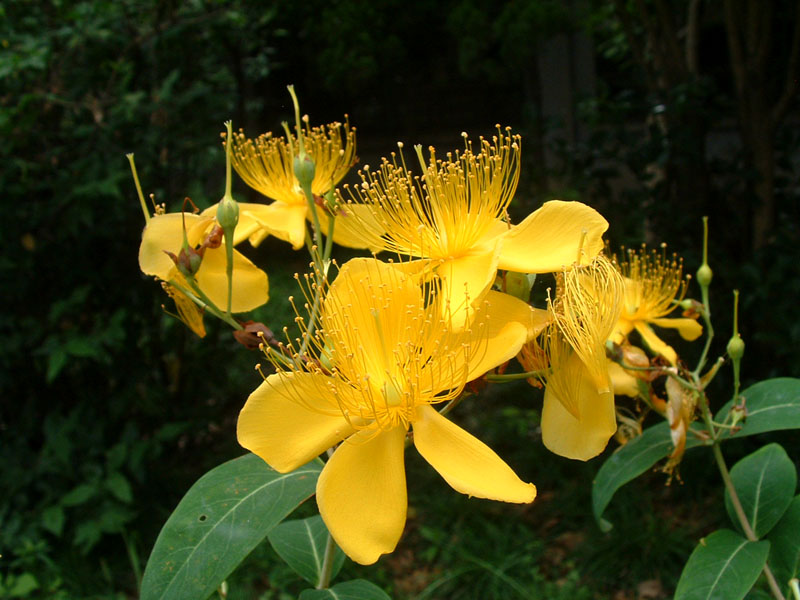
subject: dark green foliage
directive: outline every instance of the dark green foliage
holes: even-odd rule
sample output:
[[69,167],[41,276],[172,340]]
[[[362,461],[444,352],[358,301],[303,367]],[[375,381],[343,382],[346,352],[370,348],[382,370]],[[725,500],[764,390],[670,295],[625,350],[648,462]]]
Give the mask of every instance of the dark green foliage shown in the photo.
[[[244,111],[237,82],[238,54],[266,64],[270,12],[233,3],[49,2],[6,2],[0,10],[0,71],[3,83],[0,98],[0,187],[3,191],[0,272],[2,293],[0,367],[2,445],[0,449],[0,549],[9,582],[29,572],[44,596],[66,589],[80,595],[115,589],[136,590],[136,578],[156,532],[179,495],[203,469],[236,452],[232,424],[242,399],[258,380],[251,370],[253,359],[239,352],[229,334],[215,326],[202,345],[162,311],[161,303],[171,304],[155,283],[140,275],[135,257],[143,222],[124,153],[135,151],[144,187],[172,209],[188,194],[202,207],[221,196],[225,162],[217,138],[224,120]],[[201,439],[206,453],[198,456],[195,448]],[[227,368],[207,372],[212,361]],[[253,72],[240,75],[257,82]],[[228,35],[236,27],[243,35]]]

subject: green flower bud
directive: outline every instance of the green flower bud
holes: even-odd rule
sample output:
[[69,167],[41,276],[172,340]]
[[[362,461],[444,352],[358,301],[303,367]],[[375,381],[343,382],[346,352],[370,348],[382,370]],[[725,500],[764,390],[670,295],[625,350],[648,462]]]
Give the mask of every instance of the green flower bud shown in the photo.
[[237,202],[231,198],[226,197],[221,200],[217,208],[216,217],[218,224],[226,231],[233,231],[238,224],[239,216],[239,207]]
[[727,345],[727,352],[731,359],[736,360],[740,360],[744,353],[745,348],[745,344],[740,335],[738,333],[732,336]]
[[712,281],[713,273],[711,269],[708,264],[704,264],[699,267],[696,277],[699,284],[704,287],[708,287]]
[[303,156],[296,156],[293,163],[294,173],[301,187],[305,190],[310,190],[315,174],[315,163],[307,154]]

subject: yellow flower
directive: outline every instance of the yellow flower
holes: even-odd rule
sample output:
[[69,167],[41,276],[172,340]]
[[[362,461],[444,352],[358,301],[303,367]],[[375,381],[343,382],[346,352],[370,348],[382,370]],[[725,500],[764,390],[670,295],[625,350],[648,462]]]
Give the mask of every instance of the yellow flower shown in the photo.
[[[248,186],[275,201],[268,205],[253,204],[245,205],[253,220],[248,225],[250,242],[257,247],[269,234],[291,243],[294,249],[300,249],[305,244],[306,220],[310,215],[308,202],[294,174],[294,160],[299,148],[296,136],[274,137],[270,132],[249,140],[242,131],[233,134],[231,142],[233,166]],[[315,164],[315,169],[311,189],[314,196],[321,196],[336,186],[356,161],[355,129],[346,120],[343,125],[337,122],[321,127],[306,126],[303,136],[306,151]],[[333,240],[341,245],[360,248],[365,247],[350,225],[346,214],[337,220]],[[318,212],[324,234],[327,230],[327,214],[320,208]]]
[[589,266],[578,266],[559,275],[559,284],[556,298],[550,305],[554,326],[550,328],[545,343],[550,362],[541,420],[543,444],[554,453],[573,459],[587,460],[601,453],[616,430],[612,375],[605,352],[605,344],[619,317],[621,307],[622,281],[610,261],[600,255]]
[[655,250],[648,251],[643,245],[640,250],[627,249],[621,261],[615,261],[624,278],[625,284],[623,310],[612,336],[613,341],[621,344],[631,331],[636,330],[650,349],[668,360],[672,365],[676,365],[677,357],[675,350],[660,339],[650,326],[676,329],[683,338],[689,341],[697,339],[702,333],[702,326],[693,318],[666,318],[668,314],[674,310],[686,292],[686,281],[682,276],[682,261],[673,256],[668,258],[664,249],[659,252]]
[[[363,168],[361,185],[349,190],[351,201],[347,208],[366,206],[372,208],[367,218],[363,218],[361,234],[370,248],[387,250],[410,256],[431,259],[444,283],[445,291],[454,307],[480,301],[481,294],[494,280],[497,268],[528,273],[541,273],[558,271],[578,261],[588,262],[603,249],[601,237],[608,225],[604,218],[591,208],[581,203],[556,201],[547,202],[518,225],[512,227],[506,220],[506,210],[516,190],[520,165],[520,138],[498,127],[498,133],[490,140],[480,138],[477,151],[465,136],[465,149],[438,160],[432,147],[427,163],[416,147],[423,175],[414,175],[407,168],[401,152],[401,164],[394,154],[391,161],[384,159],[378,172]],[[357,220],[362,219],[363,211],[356,214]]]
[[536,493],[534,485],[522,482],[507,464],[487,446],[437,412],[432,406],[459,397],[466,382],[514,356],[525,341],[540,331],[547,316],[510,296],[496,292],[489,293],[471,329],[453,329],[443,314],[436,284],[419,285],[419,279],[390,264],[371,259],[353,259],[344,265],[325,296],[319,330],[312,335],[308,358],[293,354],[294,368],[281,367],[287,363],[273,361],[280,371],[267,377],[248,399],[238,420],[238,441],[280,472],[292,471],[344,439],[327,462],[317,483],[317,503],[329,531],[346,554],[359,563],[370,564],[396,547],[405,525],[407,504],[403,451],[409,428],[416,448],[455,490],[472,496],[519,503],[532,502]]
[[[214,230],[216,222],[213,216],[206,214],[167,213],[157,214],[150,218],[144,230],[139,252],[139,266],[145,274],[152,275],[168,283],[180,283],[184,280],[169,253],[177,256],[181,250],[185,228],[188,244],[193,248],[200,246]],[[268,302],[268,279],[265,273],[239,252],[233,251],[233,289],[231,311],[236,312],[248,311]],[[219,308],[227,307],[228,291],[225,244],[222,240],[219,245],[206,247],[200,266],[195,275],[196,282],[204,294]],[[234,243],[241,238],[237,230]]]

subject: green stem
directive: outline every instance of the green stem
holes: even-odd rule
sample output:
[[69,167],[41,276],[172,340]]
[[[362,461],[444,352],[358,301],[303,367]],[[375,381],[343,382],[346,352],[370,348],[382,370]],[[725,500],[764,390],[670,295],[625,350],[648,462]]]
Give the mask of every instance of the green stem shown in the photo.
[[233,241],[233,231],[225,229],[224,232],[224,240],[226,247],[226,271],[228,288],[227,293],[227,300],[226,315],[231,319],[232,311],[232,297],[233,267]]
[[192,278],[189,282],[192,287],[192,292],[181,285],[173,281],[167,282],[171,285],[183,293],[200,307],[209,312],[221,320],[227,323],[237,330],[243,330],[243,328],[235,319],[219,310],[216,306],[202,291]]
[[795,600],[800,600],[800,583],[797,578],[792,578],[789,583],[794,596]]
[[546,374],[547,370],[539,370],[537,371],[529,371],[520,373],[504,374],[489,374],[485,375],[485,379],[490,382],[504,383],[534,377],[540,377]]
[[[732,357],[732,361],[734,380],[734,391],[733,402],[735,405],[738,401],[740,388],[740,374],[741,356]],[[739,294],[738,290],[734,290],[734,305],[733,328],[733,339],[740,339],[738,329],[738,300]]]
[[137,192],[146,223],[149,223],[151,217],[144,198],[134,160],[134,154],[131,153],[126,155],[129,161]]
[[[701,289],[701,293],[703,308],[703,317],[706,325],[707,335],[703,351],[693,374],[695,381],[705,365],[710,348],[714,335],[713,327],[711,323],[711,318],[709,294],[710,281],[699,281]],[[703,261],[702,266],[708,267],[708,216],[703,216]]]
[[696,368],[693,372],[694,375],[699,375],[706,363],[711,344],[714,336],[714,332],[710,316],[710,312],[709,291],[708,286],[701,286],[701,292],[703,307],[703,317],[706,327],[707,334],[704,348]]
[[323,253],[323,264],[327,262],[330,258],[332,252],[333,238],[335,223],[336,216],[332,214],[329,218],[327,236]]
[[[718,441],[715,441],[712,448],[716,462],[732,504],[740,524],[748,540],[754,542],[758,540],[749,522],[739,499],[732,481]],[[773,596],[778,600],[785,600],[778,584],[769,566],[765,563],[763,571]]]
[[329,532],[323,558],[323,562],[318,583],[317,582],[316,589],[325,589],[329,587],[333,569],[333,565],[336,552],[336,544]]

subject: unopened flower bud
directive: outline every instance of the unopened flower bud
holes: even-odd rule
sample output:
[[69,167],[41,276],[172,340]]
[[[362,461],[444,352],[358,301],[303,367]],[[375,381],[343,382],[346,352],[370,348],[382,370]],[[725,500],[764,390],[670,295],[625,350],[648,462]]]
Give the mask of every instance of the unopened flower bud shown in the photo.
[[225,197],[220,202],[217,208],[216,217],[217,221],[223,230],[228,230],[232,231],[237,226],[239,218],[239,204],[232,198]]
[[704,287],[708,287],[712,281],[713,273],[711,269],[708,264],[704,264],[699,267],[696,276],[697,280],[700,285]]
[[293,167],[295,176],[303,189],[310,189],[315,175],[315,163],[308,154],[296,156],[294,159]]
[[731,359],[736,360],[740,360],[743,356],[745,348],[745,344],[740,335],[738,333],[732,336],[727,345],[727,352]]
[[201,266],[204,252],[204,248],[198,251],[188,245],[184,245],[177,256],[173,253],[165,250],[164,252],[170,257],[182,275],[188,278],[193,278]]

